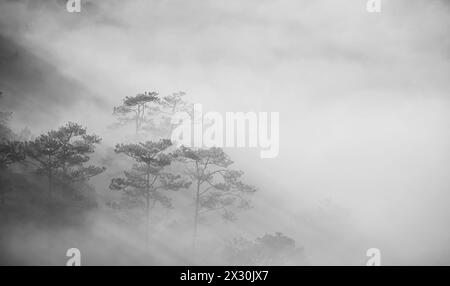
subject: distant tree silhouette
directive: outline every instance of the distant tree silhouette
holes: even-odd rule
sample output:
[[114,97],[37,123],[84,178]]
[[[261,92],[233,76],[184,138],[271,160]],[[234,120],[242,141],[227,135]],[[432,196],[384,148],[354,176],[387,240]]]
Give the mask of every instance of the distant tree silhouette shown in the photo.
[[144,129],[154,132],[153,133],[162,137],[169,138],[174,127],[172,120],[174,116],[177,112],[185,112],[192,113],[192,104],[190,104],[184,100],[185,92],[180,91],[171,94],[167,96],[162,97],[156,104],[149,109],[149,123]]
[[0,166],[5,167],[11,164],[22,161],[25,159],[25,145],[23,142],[17,141],[2,141],[4,142],[0,142]]
[[94,152],[95,146],[101,142],[101,138],[96,135],[91,135],[87,134],[86,129],[80,125],[75,123],[70,122],[56,130],[51,131],[46,134],[41,135],[33,141],[27,143],[26,150],[27,162],[37,167],[37,171],[46,175],[48,180],[48,204],[51,205],[53,181],[54,177],[58,177],[68,183],[75,182],[86,182],[90,178],[103,172],[105,168],[92,165],[86,165],[90,159],[89,155]]
[[[150,102],[159,102],[158,93],[154,92],[146,92],[132,97],[128,96],[123,100],[123,104],[113,108],[113,114],[116,115],[120,124],[124,124],[134,120],[135,123],[135,128],[136,134],[141,129],[142,125],[146,120],[146,112],[149,107]],[[131,113],[131,117],[129,116]]]
[[[5,202],[5,195],[7,190],[11,190],[7,183],[9,180],[8,175],[6,172],[7,168],[11,165],[18,162],[22,162],[25,158],[25,154],[24,143],[18,141],[14,133],[8,126],[13,112],[6,112],[0,111],[0,202],[4,204]],[[4,95],[0,90],[0,98]]]
[[220,148],[213,147],[208,149],[197,149],[181,146],[175,153],[178,159],[184,163],[186,167],[186,172],[195,184],[194,197],[195,206],[194,217],[193,243],[195,247],[199,216],[211,211],[221,211],[222,215],[224,219],[233,220],[236,218],[234,213],[231,208],[235,207],[240,208],[250,208],[249,199],[245,196],[256,191],[256,187],[243,183],[240,179],[244,172],[229,169],[229,166],[233,163],[227,154]]
[[297,248],[296,245],[295,240],[277,231],[275,234],[267,234],[252,241],[242,238],[236,238],[227,244],[224,251],[227,258],[228,262],[234,265],[297,265],[305,263],[304,251],[303,248]]
[[6,172],[8,166],[19,162],[23,162],[25,159],[25,145],[23,142],[15,141],[0,141],[0,200],[3,205],[5,202],[5,195],[7,191],[11,189],[7,183],[9,180],[8,175]]
[[165,152],[172,144],[170,140],[164,139],[157,142],[148,141],[144,143],[134,144],[116,144],[115,153],[124,154],[136,161],[131,170],[124,172],[124,177],[114,178],[111,180],[110,189],[123,191],[123,195],[121,203],[127,207],[143,207],[145,211],[146,221],[146,237],[148,241],[149,216],[150,210],[158,201],[163,207],[171,207],[171,199],[163,193],[168,190],[176,191],[182,188],[188,188],[192,182],[187,181],[179,175],[163,171],[168,166],[172,163],[173,157]]
[[[11,140],[13,139],[14,135],[14,134],[8,126],[9,121],[12,115],[12,112],[10,112],[0,111],[0,141]],[[3,94],[0,90],[0,98],[4,97],[3,96]]]

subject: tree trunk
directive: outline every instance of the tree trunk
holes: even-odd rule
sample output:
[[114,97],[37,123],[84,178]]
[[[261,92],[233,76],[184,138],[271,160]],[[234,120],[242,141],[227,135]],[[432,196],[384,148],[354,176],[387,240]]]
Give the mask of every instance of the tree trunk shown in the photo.
[[193,247],[195,250],[197,234],[198,220],[199,211],[200,197],[200,179],[198,179],[197,182],[197,187],[195,201],[196,202],[195,204],[194,223],[193,242]]
[[171,138],[172,133],[176,125],[174,124],[172,124],[172,119],[174,118],[176,109],[176,103],[172,109],[172,112],[170,116],[169,129],[168,139],[169,138]]
[[140,112],[139,109],[139,105],[138,107],[138,111],[136,113],[136,120],[135,125],[136,123],[136,128],[135,132],[136,134],[138,133],[139,125],[139,116]]
[[149,240],[149,220],[150,204],[149,206],[150,200],[150,196],[149,198],[150,190],[150,175],[151,174],[147,173],[146,184],[147,184],[146,189],[146,223],[145,230],[146,236],[145,234],[146,241],[146,245],[148,248]]
[[[51,254],[52,246],[51,227],[50,229],[51,224],[52,208],[52,177],[51,168],[49,167],[47,175],[48,177],[48,184],[47,205],[47,230],[48,228],[47,235],[47,253],[48,265],[52,265],[52,256]],[[50,158],[49,161],[50,163]]]
[[52,194],[52,178],[51,159],[51,155],[48,155],[48,160],[47,164],[48,164],[47,170],[48,184],[47,205],[49,216],[49,218],[51,214]]

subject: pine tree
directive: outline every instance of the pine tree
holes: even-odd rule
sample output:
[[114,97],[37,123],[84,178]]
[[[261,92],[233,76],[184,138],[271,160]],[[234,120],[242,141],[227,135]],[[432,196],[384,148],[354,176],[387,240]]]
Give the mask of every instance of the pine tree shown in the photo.
[[[123,104],[114,108],[113,113],[115,115],[118,117],[119,124],[125,124],[131,121],[135,121],[135,132],[138,133],[146,119],[146,111],[148,111],[149,105],[151,102],[159,102],[158,93],[154,92],[146,92],[132,97],[128,96],[123,100]],[[129,114],[133,115],[130,118]]]
[[101,142],[101,138],[96,135],[91,135],[87,134],[86,129],[80,125],[75,123],[70,122],[56,130],[51,131],[46,134],[41,135],[33,141],[27,143],[26,152],[28,162],[37,167],[37,171],[46,175],[48,180],[48,203],[50,208],[52,200],[52,192],[55,176],[68,183],[79,182],[85,182],[91,178],[103,172],[106,168],[93,165],[86,165],[90,160],[90,154],[94,153],[95,146]]
[[195,185],[194,201],[195,205],[194,218],[193,245],[195,244],[199,219],[200,216],[211,211],[220,211],[224,219],[231,220],[236,219],[233,208],[250,208],[250,202],[246,195],[253,193],[257,190],[254,186],[243,183],[240,179],[244,172],[230,169],[229,167],[233,162],[225,152],[220,148],[214,147],[207,149],[197,149],[181,146],[175,153],[176,157],[186,165],[186,170]]
[[174,191],[189,187],[191,183],[187,181],[180,175],[169,173],[164,170],[172,163],[173,159],[172,154],[167,154],[167,150],[172,144],[170,140],[164,139],[157,142],[148,141],[144,143],[134,144],[116,144],[115,153],[124,154],[131,158],[136,162],[130,171],[125,171],[123,177],[115,178],[111,179],[110,189],[123,191],[123,195],[121,203],[123,207],[141,207],[145,210],[146,224],[146,240],[148,240],[149,216],[150,210],[156,203],[160,203],[164,207],[171,208],[171,199],[164,193],[169,190]]

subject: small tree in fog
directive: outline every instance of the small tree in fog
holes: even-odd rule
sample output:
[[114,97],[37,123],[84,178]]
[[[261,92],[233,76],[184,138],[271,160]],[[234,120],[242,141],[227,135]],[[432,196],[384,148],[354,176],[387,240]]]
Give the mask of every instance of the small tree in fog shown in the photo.
[[[25,159],[24,144],[21,142],[14,139],[14,134],[8,126],[8,124],[12,114],[11,112],[4,112],[0,111],[0,167],[3,168],[11,164],[21,161]],[[0,98],[2,97],[2,93],[0,90]]]
[[8,166],[19,162],[23,162],[25,159],[25,150],[24,146],[25,146],[23,142],[15,141],[0,141],[0,193],[1,197],[0,200],[3,204],[5,201],[5,194],[8,189],[11,190],[10,186],[6,183],[9,181],[8,177],[8,173],[5,172]]
[[186,93],[179,91],[163,97],[158,101],[156,105],[152,106],[149,110],[149,114],[150,118],[148,126],[144,129],[146,129],[164,137],[170,137],[172,131],[174,127],[172,123],[172,119],[177,112],[192,112],[192,105],[186,102],[183,98]]
[[224,252],[228,263],[235,265],[298,265],[304,263],[304,252],[303,248],[297,248],[295,240],[277,231],[275,234],[266,234],[253,241],[242,238],[235,238],[226,245]]
[[[12,112],[6,112],[0,111],[0,188],[1,202],[4,203],[5,201],[5,194],[7,190],[11,190],[11,188],[7,182],[9,181],[8,174],[5,169],[9,166],[18,162],[23,162],[25,158],[25,152],[24,143],[17,140],[18,138],[14,133],[9,127],[9,121],[12,115]],[[4,95],[0,90],[0,98]]]
[[115,153],[124,154],[136,161],[131,170],[124,172],[124,177],[116,178],[112,179],[110,186],[111,190],[119,190],[123,191],[122,204],[128,207],[144,207],[146,218],[146,236],[148,239],[149,216],[150,210],[156,203],[160,203],[164,207],[171,207],[171,199],[163,193],[168,190],[176,191],[182,188],[188,188],[191,183],[187,181],[179,175],[176,175],[163,170],[171,164],[173,159],[170,154],[165,153],[172,144],[170,140],[164,139],[157,142],[148,141],[144,143],[134,144],[116,144]]
[[4,141],[0,142],[0,167],[3,168],[7,167],[9,165],[19,162],[23,161],[25,158],[25,145],[23,142],[17,141]]
[[243,174],[242,171],[231,170],[229,166],[233,163],[227,154],[220,148],[213,147],[208,149],[195,149],[182,146],[175,154],[186,166],[186,171],[195,185],[194,196],[195,209],[194,214],[194,228],[193,237],[194,245],[196,240],[199,217],[211,211],[220,211],[224,219],[235,220],[235,215],[232,208],[246,208],[250,207],[249,200],[246,195],[256,192],[256,187],[243,183],[240,179]]
[[13,133],[9,127],[8,128],[8,123],[11,117],[11,113],[9,112],[1,112],[0,110],[0,141],[8,140],[12,138],[13,137]]
[[113,114],[117,116],[120,124],[129,123],[127,122],[134,121],[135,123],[135,127],[136,133],[141,129],[142,124],[146,119],[145,115],[150,103],[159,101],[158,93],[154,92],[145,92],[145,93],[130,97],[130,96],[125,97],[121,106],[114,107]]
[[[0,111],[0,141],[12,140],[14,134],[8,126],[9,121],[12,115],[12,112],[10,112]],[[0,90],[0,98],[2,98],[3,94]]]
[[42,135],[27,144],[26,151],[29,162],[37,167],[38,171],[46,175],[48,180],[48,204],[51,203],[52,196],[53,178],[57,177],[66,182],[84,182],[104,171],[105,168],[92,165],[86,165],[90,159],[89,155],[93,153],[96,145],[100,143],[101,138],[94,134],[89,135],[84,127],[75,123],[69,122],[66,125]]

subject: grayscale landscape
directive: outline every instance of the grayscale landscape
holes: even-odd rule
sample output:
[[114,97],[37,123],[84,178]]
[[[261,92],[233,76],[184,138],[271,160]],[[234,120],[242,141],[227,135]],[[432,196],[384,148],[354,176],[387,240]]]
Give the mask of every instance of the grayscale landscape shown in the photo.
[[[410,0],[382,1],[381,11],[373,14],[366,9],[366,0],[273,1],[265,0],[166,0],[81,0],[81,12],[68,12],[66,0],[0,0],[0,265],[66,265],[71,256],[67,250],[76,249],[81,255],[81,265],[367,265],[369,249],[379,249],[382,265],[450,265],[450,93],[450,1],[441,0]],[[197,119],[183,126],[178,116],[197,117],[201,106],[203,129],[180,144],[174,133],[195,126]],[[246,114],[242,126],[226,124],[227,114]],[[195,145],[205,137],[217,140],[217,145]],[[271,156],[263,156],[272,147]]]

